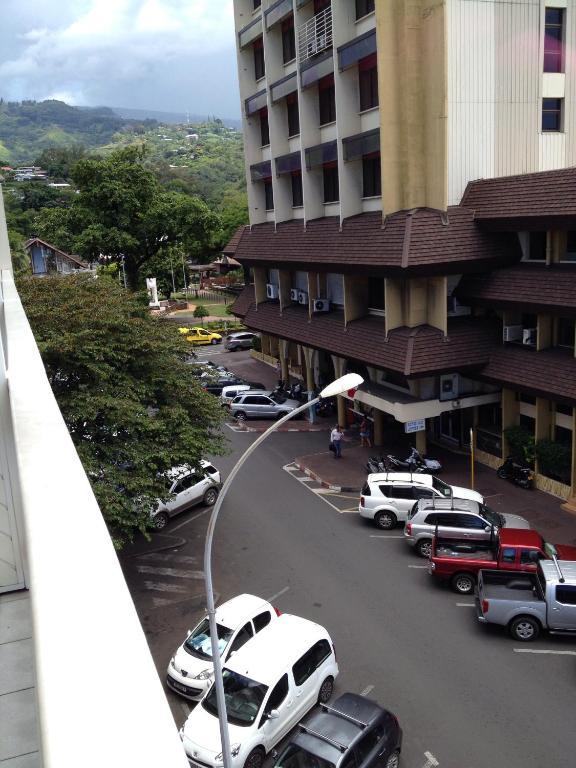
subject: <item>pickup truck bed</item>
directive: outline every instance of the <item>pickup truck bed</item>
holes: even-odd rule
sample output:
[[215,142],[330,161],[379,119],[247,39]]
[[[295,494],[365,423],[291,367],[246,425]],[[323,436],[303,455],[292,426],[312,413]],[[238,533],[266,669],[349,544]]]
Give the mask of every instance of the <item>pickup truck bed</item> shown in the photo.
[[470,559],[472,558],[484,561],[495,561],[497,556],[493,548],[487,545],[482,546],[480,543],[476,544],[453,544],[441,542],[436,545],[436,556],[441,557],[449,557],[453,559]]

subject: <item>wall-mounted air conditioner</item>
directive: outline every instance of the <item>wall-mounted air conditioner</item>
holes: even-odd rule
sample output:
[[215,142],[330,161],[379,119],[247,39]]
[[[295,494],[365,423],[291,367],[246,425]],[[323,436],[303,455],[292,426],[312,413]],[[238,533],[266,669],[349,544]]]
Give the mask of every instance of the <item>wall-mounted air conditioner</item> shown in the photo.
[[440,376],[440,388],[439,399],[442,401],[457,398],[459,394],[459,374],[455,373],[456,374],[448,374]]
[[273,284],[267,284],[266,288],[267,298],[270,299],[277,299],[279,295],[279,291],[278,286],[277,286]]
[[318,51],[317,42],[316,40],[313,40],[307,43],[307,56],[308,58],[315,55]]
[[523,334],[523,327],[520,325],[515,325],[511,326],[503,326],[503,341],[506,342],[521,341]]
[[308,293],[304,291],[298,291],[298,303],[303,305],[308,304]]
[[299,298],[299,291],[297,288],[294,288],[290,289],[290,300],[296,302],[298,302]]
[[537,331],[536,327],[531,329],[523,329],[522,342],[525,345],[535,346],[537,337]]
[[322,312],[326,312],[330,311],[330,301],[327,299],[315,299],[313,302],[313,312],[317,313]]

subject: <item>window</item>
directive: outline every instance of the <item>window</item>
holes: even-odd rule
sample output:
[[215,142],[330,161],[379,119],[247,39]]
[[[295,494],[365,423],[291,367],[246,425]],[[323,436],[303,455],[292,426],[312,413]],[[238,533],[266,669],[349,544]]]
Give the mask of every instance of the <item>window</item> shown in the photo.
[[253,6],[254,10],[256,10],[261,7],[261,4],[262,0],[253,0]]
[[269,126],[268,113],[267,109],[260,110],[260,125],[261,143],[262,147],[270,145],[269,130]]
[[374,107],[378,106],[379,102],[376,54],[372,55],[358,61],[359,77],[360,111],[368,110]]
[[326,167],[323,168],[323,178],[324,200],[325,203],[338,202],[339,198],[338,175],[338,169],[336,165],[332,166]]
[[573,262],[576,261],[576,231],[567,231],[567,237],[566,250],[562,257],[562,261],[569,261]]
[[575,335],[575,321],[569,318],[559,317],[557,320],[557,337],[556,346],[568,348],[572,350],[574,349]]
[[540,554],[538,550],[521,550],[520,555],[520,563],[524,565],[532,565],[537,564],[540,558]]
[[459,527],[463,527],[469,529],[483,530],[488,524],[484,520],[474,515],[464,514],[457,516],[461,518],[461,522],[459,523]]
[[286,100],[288,131],[288,138],[298,135],[300,133],[298,96],[294,93],[289,95]]
[[284,674],[272,691],[269,698],[264,711],[267,713],[274,709],[278,709],[286,697],[289,689],[288,680],[288,675]]
[[266,405],[270,403],[269,399],[263,396],[250,396],[245,398],[243,402],[250,405]]
[[269,611],[265,611],[254,618],[253,621],[256,632],[260,631],[270,623],[271,616]]
[[173,493],[179,493],[190,488],[202,479],[195,475],[191,474],[179,480],[177,484],[174,486]]
[[391,487],[386,485],[380,485],[379,488],[383,496],[390,497]]
[[265,70],[264,51],[262,38],[261,38],[255,42],[253,47],[254,55],[254,65],[255,79],[258,80],[265,76]]
[[265,206],[266,211],[274,210],[274,206],[273,189],[271,180],[269,180],[264,182]]
[[253,631],[250,623],[246,623],[242,628],[237,635],[230,647],[229,657],[234,651],[239,650],[253,635]]
[[336,120],[336,115],[335,92],[334,79],[333,75],[329,75],[318,82],[320,126],[330,124]]
[[357,20],[375,11],[375,0],[356,0],[356,20]]
[[368,281],[368,303],[369,309],[381,310],[385,310],[385,295],[384,278],[378,278],[370,277]]
[[560,132],[562,129],[562,105],[563,99],[557,98],[544,98],[542,101],[542,132]]
[[302,177],[301,173],[293,173],[291,176],[292,198],[292,203],[293,207],[301,207],[303,204],[303,198]]
[[381,195],[381,175],[380,152],[376,155],[366,156],[362,158],[363,182],[363,197],[373,197]]
[[398,499],[411,500],[414,498],[412,486],[394,486],[390,495],[391,498]]
[[543,71],[546,72],[558,73],[564,71],[563,41],[564,35],[563,31],[564,21],[564,9],[560,8],[545,8],[545,15],[544,61]]
[[356,746],[356,756],[358,765],[362,764],[367,759],[369,755],[377,746],[383,735],[383,730],[381,726],[375,728],[367,733],[359,742]]
[[412,492],[413,490],[413,498],[417,499],[426,498],[433,498],[435,494],[432,489],[428,488],[417,487],[413,487]]
[[557,586],[555,591],[556,597],[556,601],[563,604],[570,605],[576,605],[576,586],[564,585],[562,586]]
[[327,640],[320,640],[295,663],[292,669],[296,686],[301,686],[314,672],[320,665],[331,653],[331,647]]
[[294,22],[293,15],[290,19],[286,20],[282,23],[282,37],[283,59],[284,64],[288,63],[296,58],[295,39]]
[[528,259],[531,260],[546,261],[547,232],[530,232],[529,239],[529,250]]
[[501,561],[505,563],[515,563],[516,550],[513,548],[503,548],[501,556]]
[[427,515],[424,521],[424,523],[428,525],[435,526],[440,523],[440,522],[439,518],[442,516],[436,513],[432,513],[432,514]]

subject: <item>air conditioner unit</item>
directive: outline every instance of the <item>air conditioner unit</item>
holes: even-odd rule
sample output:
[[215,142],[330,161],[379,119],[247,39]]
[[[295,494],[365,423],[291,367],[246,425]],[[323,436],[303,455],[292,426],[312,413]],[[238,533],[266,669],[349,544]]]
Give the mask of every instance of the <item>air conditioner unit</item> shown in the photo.
[[317,44],[317,40],[313,40],[307,43],[307,58],[308,58],[315,55],[318,51]]
[[503,331],[503,342],[521,341],[523,334],[523,327],[520,325],[515,325],[513,326],[504,326]]
[[327,299],[315,299],[313,302],[313,310],[315,313],[320,312],[326,312],[330,311],[330,301]]
[[455,373],[456,374],[448,374],[440,376],[440,388],[439,399],[442,401],[457,398],[459,394],[459,374]]
[[317,51],[321,51],[325,48],[327,47],[327,36],[324,34],[317,36],[316,41],[316,47]]
[[293,289],[290,289],[290,300],[296,302],[298,302],[299,298],[299,290],[295,288],[291,288]]
[[298,303],[303,305],[308,304],[308,293],[304,291],[298,291]]
[[277,299],[279,295],[279,291],[278,286],[277,286],[273,284],[267,284],[266,288],[267,298],[270,299]]
[[535,346],[536,344],[537,333],[537,329],[533,328],[534,329],[523,329],[522,342],[525,345]]

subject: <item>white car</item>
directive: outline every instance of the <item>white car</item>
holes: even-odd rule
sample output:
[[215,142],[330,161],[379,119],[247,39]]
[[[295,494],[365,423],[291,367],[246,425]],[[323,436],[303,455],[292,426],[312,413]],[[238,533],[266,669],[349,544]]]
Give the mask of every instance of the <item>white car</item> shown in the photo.
[[188,467],[174,467],[167,473],[168,489],[171,495],[167,501],[158,501],[158,506],[151,514],[153,526],[159,531],[167,525],[169,519],[195,505],[202,503],[211,506],[216,502],[221,485],[220,473],[209,461],[202,460],[201,464],[204,474],[193,471]]
[[[178,649],[168,665],[166,682],[171,689],[190,700],[199,700],[212,684],[213,668],[209,621],[207,615],[188,635],[183,644]],[[222,604],[216,611],[216,619],[220,653],[223,663],[255,635],[279,616],[279,611],[264,599],[248,594],[241,594]]]
[[[286,614],[282,614],[227,661],[223,671],[224,689],[233,768],[261,768],[266,755],[302,718],[318,702],[326,703],[332,694],[334,681],[339,672],[332,642],[328,633],[323,627],[306,619]],[[222,764],[222,751],[217,713],[216,692],[214,685],[190,714],[179,732],[191,766],[195,768],[219,768]]]
[[442,499],[451,498],[468,499],[482,504],[484,500],[481,494],[473,490],[450,485],[430,474],[419,474],[383,472],[369,474],[361,493],[359,508],[360,516],[372,520],[380,529],[389,530],[400,522],[405,523],[415,503],[420,499]]
[[235,397],[241,393],[247,391],[251,389],[250,385],[246,384],[236,384],[232,385],[224,386],[222,390],[221,396],[221,401],[223,406],[230,406]]

